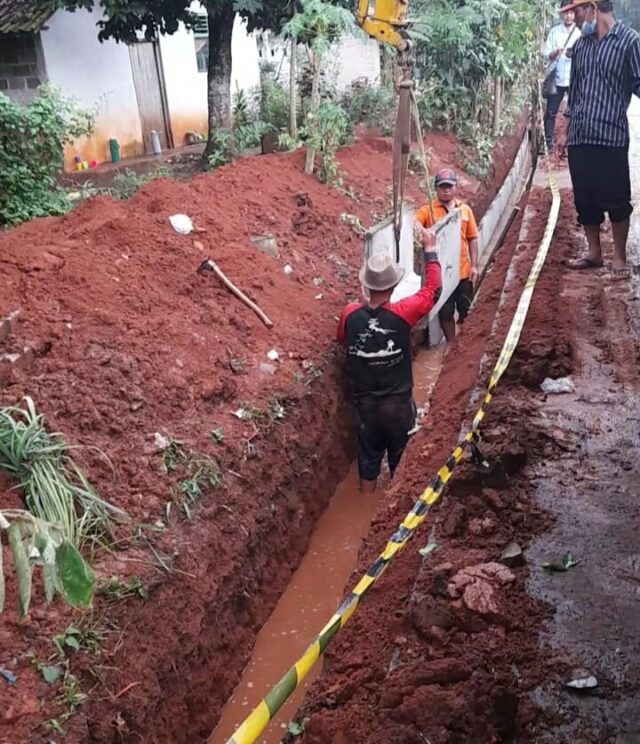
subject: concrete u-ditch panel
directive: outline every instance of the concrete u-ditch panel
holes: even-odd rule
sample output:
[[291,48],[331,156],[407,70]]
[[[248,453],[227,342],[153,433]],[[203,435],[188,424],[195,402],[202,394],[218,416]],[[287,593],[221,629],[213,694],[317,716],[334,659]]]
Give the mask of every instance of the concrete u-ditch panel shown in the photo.
[[[513,164],[503,184],[479,224],[479,269],[482,276],[496,249],[499,241],[509,221],[512,209],[519,200],[531,169],[531,153],[529,143],[529,135],[527,130]],[[422,284],[423,268],[420,261],[416,261],[416,253],[414,249],[413,225],[415,211],[412,206],[404,203],[399,248],[395,243],[393,221],[390,217],[372,227],[364,235],[364,253],[365,259],[378,252],[389,253],[405,271],[405,276],[394,292],[392,301],[397,301],[417,292]],[[430,345],[438,345],[442,339],[442,333],[437,314],[459,283],[460,210],[455,209],[444,219],[436,223],[435,228],[438,251],[442,268],[443,287],[439,301],[428,315],[419,325],[423,327],[428,325]]]

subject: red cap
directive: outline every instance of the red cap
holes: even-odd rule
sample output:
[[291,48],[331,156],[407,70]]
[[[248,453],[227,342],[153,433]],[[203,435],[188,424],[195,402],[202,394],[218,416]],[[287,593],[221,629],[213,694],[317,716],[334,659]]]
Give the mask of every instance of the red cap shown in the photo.
[[435,186],[447,184],[452,185],[457,185],[457,177],[455,173],[452,169],[447,168],[443,168],[436,173],[435,180]]

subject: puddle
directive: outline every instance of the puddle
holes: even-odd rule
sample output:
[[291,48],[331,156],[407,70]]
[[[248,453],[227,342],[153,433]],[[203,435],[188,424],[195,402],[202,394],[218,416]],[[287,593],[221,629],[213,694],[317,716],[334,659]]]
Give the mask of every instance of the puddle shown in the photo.
[[[218,724],[207,744],[224,744],[261,699],[303,652],[331,615],[341,599],[348,580],[355,566],[360,545],[368,530],[375,511],[378,496],[359,494],[357,468],[354,462],[345,478],[338,486],[327,508],[316,524],[306,553],[271,615],[257,636],[251,660],[245,669],[241,680],[224,708]],[[425,407],[440,370],[444,349],[442,345],[436,349],[420,351],[414,363],[414,395],[418,407]],[[307,689],[322,671],[322,657],[263,733],[257,744],[278,744],[284,735],[289,721],[294,717]]]

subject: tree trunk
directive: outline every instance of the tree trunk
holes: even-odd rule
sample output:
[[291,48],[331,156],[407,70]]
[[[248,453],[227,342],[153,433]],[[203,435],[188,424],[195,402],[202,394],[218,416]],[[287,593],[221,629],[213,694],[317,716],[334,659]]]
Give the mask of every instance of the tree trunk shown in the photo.
[[502,82],[500,77],[496,77],[494,81],[494,100],[493,115],[492,132],[494,137],[497,137],[500,131],[501,116],[502,110]]
[[209,11],[208,20],[208,42],[209,46],[208,69],[208,141],[205,153],[205,157],[209,155],[212,147],[212,134],[218,129],[231,129],[231,75],[232,63],[231,42],[235,13],[231,3],[224,3],[218,12]]
[[[317,117],[320,100],[320,92],[319,88],[321,68],[321,56],[319,52],[315,51],[312,53],[313,71],[311,98],[311,104],[309,116],[310,118],[310,128],[312,133],[317,131]],[[309,175],[313,173],[314,169],[316,150],[312,147],[307,147],[305,167],[305,173]]]
[[291,38],[290,81],[290,112],[289,133],[293,141],[297,141],[298,136],[297,129],[297,62],[296,58],[297,54],[297,42],[295,38]]
[[386,46],[381,44],[380,47],[380,82],[381,86],[389,90],[394,90],[394,58],[392,53]]

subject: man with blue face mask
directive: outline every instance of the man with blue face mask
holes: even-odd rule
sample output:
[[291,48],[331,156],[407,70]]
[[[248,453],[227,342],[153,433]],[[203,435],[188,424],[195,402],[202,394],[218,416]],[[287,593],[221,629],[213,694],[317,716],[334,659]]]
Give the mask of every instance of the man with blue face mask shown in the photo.
[[629,132],[627,113],[632,94],[640,96],[640,35],[612,17],[613,3],[609,0],[576,0],[561,7],[560,12],[573,11],[581,36],[572,49],[572,64],[567,112],[569,123],[566,143],[578,220],[584,227],[588,243],[588,254],[570,263],[572,269],[598,268],[603,265],[600,238],[600,227],[608,212],[614,239],[614,253],[610,277],[614,279],[627,279],[626,246],[632,209],[628,160]]

